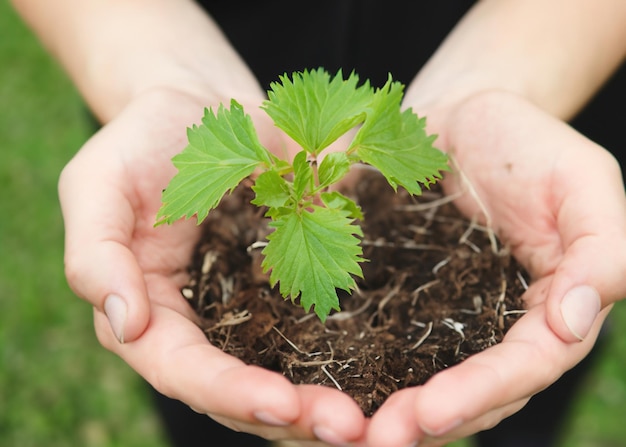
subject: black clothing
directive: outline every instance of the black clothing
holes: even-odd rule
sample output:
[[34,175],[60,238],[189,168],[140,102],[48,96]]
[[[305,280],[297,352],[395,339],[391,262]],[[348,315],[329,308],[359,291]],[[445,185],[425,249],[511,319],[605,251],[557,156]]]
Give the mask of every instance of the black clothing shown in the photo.
[[355,71],[363,79],[369,79],[374,86],[382,86],[391,72],[395,80],[408,84],[457,22],[475,1],[471,0],[438,1],[374,0],[320,0],[310,2],[293,2],[282,0],[257,1],[253,0],[234,2],[226,0],[200,0],[216,21],[265,88],[281,74],[322,66],[332,73],[342,68],[345,74]]
[[[322,66],[332,73],[342,68],[345,75],[354,70],[362,80],[369,79],[373,86],[382,87],[390,72],[394,79],[408,85],[422,66],[434,52],[453,27],[475,2],[474,0],[452,0],[448,1],[426,0],[320,0],[313,2],[293,2],[285,0],[244,0],[235,2],[227,0],[198,0],[217,22],[266,90],[282,74]],[[626,166],[626,138],[623,128],[626,118],[626,65],[624,65],[575,119],[570,123],[578,130],[613,153],[622,166]]]
[[[297,2],[282,0],[258,1],[203,0],[199,2],[208,10],[265,88],[281,74],[322,67],[334,74],[340,67],[345,75],[355,70],[362,80],[369,79],[374,87],[383,86],[390,72],[394,79],[407,85],[458,21],[473,4],[472,0],[439,1],[435,0],[318,0],[314,2]],[[591,355],[551,387],[533,398],[526,408],[502,422],[496,428],[476,435],[479,447],[552,446],[579,382],[593,360]],[[626,101],[626,67],[623,67],[573,123],[584,134],[613,152],[624,166],[625,139],[622,127],[626,120],[626,113],[622,106]],[[189,447],[213,445],[218,446],[265,446],[270,444],[253,436],[234,433],[204,416],[198,415],[179,402],[172,401],[157,394],[156,401],[163,415],[174,446]]]

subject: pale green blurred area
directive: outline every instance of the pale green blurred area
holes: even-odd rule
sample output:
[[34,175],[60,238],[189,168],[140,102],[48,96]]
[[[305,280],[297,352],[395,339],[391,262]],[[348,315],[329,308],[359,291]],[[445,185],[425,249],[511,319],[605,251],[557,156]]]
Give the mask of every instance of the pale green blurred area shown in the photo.
[[[0,3],[0,447],[45,447],[166,446],[145,386],[132,370],[119,359],[99,346],[94,334],[90,306],[73,295],[66,285],[63,273],[63,226],[58,203],[56,185],[60,171],[91,133],[92,127],[83,104],[69,81],[4,1]],[[602,357],[572,410],[569,426],[561,447],[626,447],[626,307],[621,303],[613,314],[614,330]],[[472,443],[461,441],[454,447],[469,447]]]
[[0,2],[0,447],[45,447],[165,446],[145,385],[131,369],[115,356],[99,346],[95,337],[90,306],[74,296],[68,288],[63,273],[63,226],[57,196],[56,184],[61,169],[89,136],[92,129],[84,106],[68,79],[16,17],[7,2]]

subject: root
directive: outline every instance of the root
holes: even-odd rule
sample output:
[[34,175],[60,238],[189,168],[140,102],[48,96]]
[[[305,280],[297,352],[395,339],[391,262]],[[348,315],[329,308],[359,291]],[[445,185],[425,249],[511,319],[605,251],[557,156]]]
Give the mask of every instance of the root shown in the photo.
[[415,306],[417,302],[418,297],[421,292],[439,283],[440,282],[439,278],[434,280],[430,281],[420,286],[412,292],[412,303],[411,301],[412,306]]
[[493,221],[484,203],[483,203],[474,187],[460,167],[454,156],[450,155],[450,160],[458,173],[464,186],[475,201],[485,218],[486,226],[489,230],[488,234],[491,247],[493,253],[498,255],[499,251],[497,240],[495,234],[491,229],[493,228]]
[[321,367],[321,370],[326,374],[336,387],[338,390],[343,391],[342,387],[340,385],[337,381],[328,371],[326,367],[326,365],[325,365]]
[[205,329],[205,334],[221,328],[226,327],[235,326],[244,323],[248,321],[252,318],[252,314],[247,310],[244,310],[236,314],[232,314],[231,312],[226,313],[221,320],[210,328]]
[[417,342],[404,352],[409,352],[414,350],[420,347],[426,340],[430,335],[432,331],[433,327],[433,323],[431,320],[427,326],[427,328],[425,332],[422,336]]
[[303,355],[310,357],[318,356],[322,354],[321,352],[310,353],[303,351],[294,343],[285,336],[279,329],[272,325],[272,329],[276,331],[294,350]]

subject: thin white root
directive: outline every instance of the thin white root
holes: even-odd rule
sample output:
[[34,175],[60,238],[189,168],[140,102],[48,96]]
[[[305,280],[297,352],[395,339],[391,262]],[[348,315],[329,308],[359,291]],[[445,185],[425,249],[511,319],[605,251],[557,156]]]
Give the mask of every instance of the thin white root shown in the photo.
[[460,175],[463,185],[476,202],[482,213],[485,218],[486,225],[489,230],[488,234],[491,246],[492,252],[498,255],[499,249],[495,235],[491,229],[493,228],[491,216],[482,200],[480,198],[477,192],[465,174],[461,169],[455,157],[450,153],[450,159],[456,171]]
[[340,385],[336,380],[329,372],[326,367],[326,365],[323,365],[321,368],[322,370],[329,378],[337,388],[338,390],[342,391],[342,387]]
[[217,323],[210,328],[206,329],[205,332],[210,332],[217,329],[224,327],[235,326],[243,323],[250,320],[252,318],[252,314],[249,311],[245,310],[235,314],[229,313],[225,314],[223,318]]
[[432,331],[433,327],[433,321],[429,322],[429,323],[425,332],[419,340],[412,346],[406,352],[414,350],[421,346],[430,335]]

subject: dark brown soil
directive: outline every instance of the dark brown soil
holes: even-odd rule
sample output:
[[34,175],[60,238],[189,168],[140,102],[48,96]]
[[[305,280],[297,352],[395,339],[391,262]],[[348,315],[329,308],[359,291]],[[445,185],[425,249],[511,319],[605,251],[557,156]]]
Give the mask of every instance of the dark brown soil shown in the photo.
[[526,286],[525,273],[505,249],[493,250],[494,237],[488,230],[461,217],[455,207],[435,188],[414,199],[401,189],[397,195],[377,174],[369,174],[361,181],[355,195],[365,214],[363,249],[368,262],[363,264],[364,280],[358,280],[358,290],[341,298],[342,312],[332,314],[323,325],[313,312],[308,314],[272,289],[260,268],[261,248],[255,242],[264,241],[267,229],[263,211],[249,204],[252,194],[247,186],[240,187],[209,215],[190,267],[191,279],[183,294],[203,319],[202,325],[211,343],[250,364],[256,364],[280,372],[296,384],[316,384],[338,388],[353,397],[367,416],[372,415],[394,390],[425,383],[432,375],[501,341],[503,335],[523,312],[520,297]]

